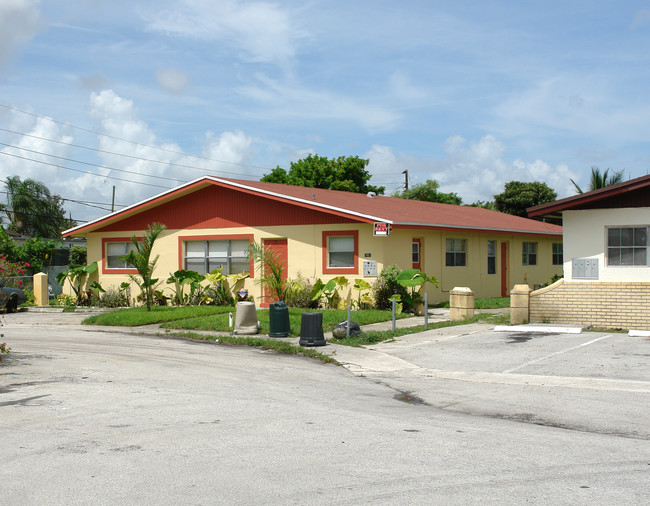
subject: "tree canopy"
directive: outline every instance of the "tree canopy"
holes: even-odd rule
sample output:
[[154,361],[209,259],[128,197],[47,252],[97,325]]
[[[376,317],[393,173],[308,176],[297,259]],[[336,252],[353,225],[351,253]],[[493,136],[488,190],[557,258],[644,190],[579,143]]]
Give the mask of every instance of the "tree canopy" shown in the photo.
[[[609,175],[610,168],[601,173],[600,168],[593,166],[591,170],[590,182],[585,191],[589,192],[598,189],[617,184],[623,181],[624,171],[622,170],[617,172],[613,171]],[[583,191],[579,185],[572,179],[570,179],[579,194],[583,193]]]
[[65,218],[65,211],[63,207],[63,200],[59,195],[51,194],[48,188],[41,182],[31,179],[21,180],[19,176],[7,177],[5,185],[8,193],[7,199],[8,205],[0,204],[0,210],[5,212],[10,222],[9,229],[23,235],[32,237],[55,238],[60,237],[62,231],[75,225]]
[[557,196],[556,192],[544,183],[538,182],[528,182],[512,181],[505,184],[504,192],[494,196],[495,210],[505,213],[523,217],[527,217],[526,209],[538,205],[556,200]]
[[439,192],[439,182],[429,179],[423,183],[414,185],[410,188],[401,192],[395,193],[393,196],[400,198],[415,200],[461,205],[463,200],[455,192],[447,193]]
[[260,181],[308,187],[328,189],[361,193],[374,192],[382,195],[386,189],[382,186],[375,186],[367,184],[372,176],[365,168],[370,161],[356,156],[352,157],[340,156],[335,159],[310,154],[306,158],[290,163],[290,168],[288,172],[278,166],[269,174],[263,176]]

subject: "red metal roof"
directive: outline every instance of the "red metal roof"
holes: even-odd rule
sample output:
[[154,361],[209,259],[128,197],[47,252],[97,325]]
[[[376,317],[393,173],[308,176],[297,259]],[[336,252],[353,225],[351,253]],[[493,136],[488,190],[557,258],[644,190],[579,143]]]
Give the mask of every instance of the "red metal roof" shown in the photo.
[[[650,175],[646,175],[603,188],[532,207],[527,210],[530,217],[548,215],[571,209],[585,209],[619,207],[644,207],[650,205]],[[627,199],[624,197],[640,193],[642,198],[635,197]]]
[[372,197],[362,194],[255,181],[208,177],[206,176],[126,208],[120,211],[66,231],[63,236],[74,236],[94,231],[155,207],[164,205],[176,199],[211,185],[216,185],[310,209],[350,218],[356,221],[371,223],[377,221],[391,223],[394,228],[429,228],[462,229],[506,233],[561,236],[563,230],[560,226],[480,208],[402,199],[394,197],[380,196]]

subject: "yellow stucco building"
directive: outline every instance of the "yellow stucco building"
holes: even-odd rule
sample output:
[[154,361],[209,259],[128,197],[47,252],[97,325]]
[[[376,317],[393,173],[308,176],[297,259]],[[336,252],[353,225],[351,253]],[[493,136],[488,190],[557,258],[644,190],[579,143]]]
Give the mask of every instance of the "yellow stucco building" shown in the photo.
[[245,285],[260,306],[267,303],[256,280],[255,267],[246,252],[252,240],[278,253],[285,264],[288,277],[328,278],[343,275],[352,280],[360,278],[372,283],[384,267],[395,264],[403,269],[418,268],[439,280],[439,287],[427,286],[430,302],[448,300],[450,290],[457,286],[469,286],[477,297],[506,296],[513,284],[541,285],[562,272],[562,230],[559,226],[479,208],[407,200],[396,198],[250,181],[204,177],[65,232],[63,237],[86,237],[88,247],[88,263],[98,261],[99,268],[89,281],[98,280],[104,287],[119,286],[135,270],[118,259],[128,251],[131,236],[141,237],[149,224],[162,222],[167,228],[155,244],[153,255],[160,255],[155,276],[164,279],[179,268],[205,273],[223,265],[224,273],[252,272]]

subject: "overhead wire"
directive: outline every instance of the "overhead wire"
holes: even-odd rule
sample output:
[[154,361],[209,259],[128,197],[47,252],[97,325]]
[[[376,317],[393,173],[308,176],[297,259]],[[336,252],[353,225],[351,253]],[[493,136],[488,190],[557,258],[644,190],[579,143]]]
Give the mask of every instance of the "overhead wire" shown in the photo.
[[[172,181],[174,182],[181,183],[186,181],[157,175],[150,175],[139,172],[115,168],[89,162],[77,160],[70,158],[50,154],[40,151],[33,150],[18,146],[0,142],[0,145],[9,147],[40,155],[48,156],[53,158],[96,167],[102,169],[121,172],[141,176]],[[10,154],[6,152],[0,151],[3,154]]]
[[[59,140],[51,139],[38,136],[32,134],[24,133],[0,127],[0,131],[2,131],[40,140],[42,140],[63,145],[110,155],[115,156],[119,156],[135,160],[172,166],[186,169],[202,171],[203,172],[219,174],[232,175],[232,171],[223,171],[198,167],[162,160],[150,159],[124,153],[119,153],[101,149],[66,142]],[[19,149],[26,149],[15,145],[11,145]],[[189,155],[185,154],[185,156],[195,156],[193,155]],[[0,143],[6,146],[9,144]],[[151,147],[146,145],[142,145],[140,146]],[[226,162],[218,162],[221,163],[228,163]]]
[[[145,144],[89,129],[23,110],[0,102],[1,107],[17,112],[67,127],[143,147],[154,149],[172,154],[213,162],[240,166],[254,169],[273,170],[269,167],[259,166],[210,158],[152,145]],[[119,153],[43,137],[0,127],[0,131],[72,147],[110,155],[123,157],[144,162],[161,164],[184,169],[197,170],[207,173],[234,175],[247,179],[251,177],[251,175],[209,169],[166,161],[145,158],[123,153]],[[0,142],[0,145],[70,162],[96,167],[102,169],[151,178],[161,179],[182,184],[187,181],[156,175],[150,175],[139,172],[115,168],[51,154],[14,145]],[[26,157],[0,150],[0,154],[10,156],[32,162],[102,178],[165,189],[170,189],[170,187],[122,178],[111,175],[104,175]],[[392,183],[384,183],[388,189],[396,189],[402,186]],[[398,175],[397,171],[374,174],[375,175]],[[64,199],[73,202],[73,199]]]
[[105,137],[139,146],[150,148],[173,154],[195,158],[208,161],[264,170],[273,170],[269,167],[259,166],[210,158],[199,155],[185,153],[181,151],[173,150],[159,146],[145,144],[93,130],[68,123],[59,121],[48,117],[26,111],[10,105],[0,102],[0,106],[10,110],[55,123],[67,127],[73,128],[100,136]]
[[[59,168],[72,171],[90,175],[106,179],[110,179],[120,181],[145,185],[165,189],[171,189],[167,186],[164,186],[121,178],[110,175],[103,175],[88,171],[85,171],[43,161],[25,157],[18,155],[12,153],[0,152],[2,154],[25,160]],[[149,177],[156,177],[154,176],[146,176]]]

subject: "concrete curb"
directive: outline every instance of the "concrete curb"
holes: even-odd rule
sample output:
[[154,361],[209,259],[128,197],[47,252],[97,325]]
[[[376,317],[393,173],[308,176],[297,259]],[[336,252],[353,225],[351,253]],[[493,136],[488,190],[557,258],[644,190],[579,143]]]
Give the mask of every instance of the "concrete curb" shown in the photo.
[[582,333],[582,327],[571,327],[549,326],[521,325],[512,325],[510,326],[500,325],[494,327],[494,331],[499,332],[518,332],[541,333],[553,333],[574,334],[578,334]]

